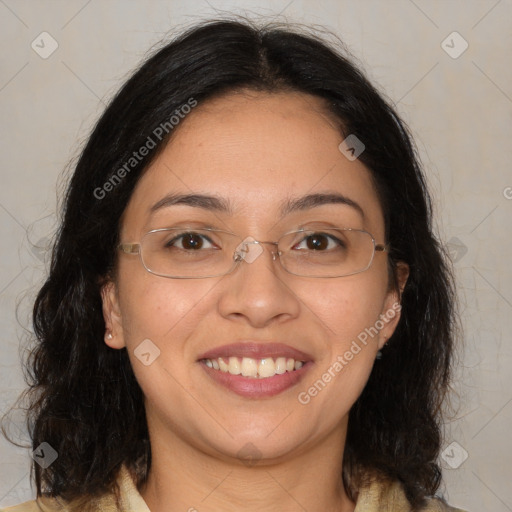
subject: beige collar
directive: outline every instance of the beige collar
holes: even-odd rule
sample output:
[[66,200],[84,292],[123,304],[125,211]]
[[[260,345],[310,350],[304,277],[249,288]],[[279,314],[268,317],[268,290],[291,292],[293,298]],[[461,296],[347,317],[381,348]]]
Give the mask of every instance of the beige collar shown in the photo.
[[[76,507],[64,504],[57,499],[42,498],[4,510],[4,512],[151,512],[140,494],[126,467],[122,466],[118,478],[118,483],[120,491],[120,507],[118,507],[114,496],[110,494],[96,499],[91,499],[84,507],[83,503]],[[360,491],[354,512],[410,512],[410,506],[406,498],[401,484],[397,482],[386,484],[375,482]],[[432,498],[422,512],[465,512],[448,506],[441,501]]]

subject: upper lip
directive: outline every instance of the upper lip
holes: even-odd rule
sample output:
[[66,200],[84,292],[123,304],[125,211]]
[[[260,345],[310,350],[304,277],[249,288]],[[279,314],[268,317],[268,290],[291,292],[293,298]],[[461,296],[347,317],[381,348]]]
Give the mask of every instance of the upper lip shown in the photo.
[[245,341],[221,346],[211,349],[199,356],[198,360],[234,357],[246,357],[256,359],[263,359],[269,357],[281,357],[292,358],[298,361],[311,361],[312,357],[306,353],[283,343],[271,342],[260,343],[262,342]]

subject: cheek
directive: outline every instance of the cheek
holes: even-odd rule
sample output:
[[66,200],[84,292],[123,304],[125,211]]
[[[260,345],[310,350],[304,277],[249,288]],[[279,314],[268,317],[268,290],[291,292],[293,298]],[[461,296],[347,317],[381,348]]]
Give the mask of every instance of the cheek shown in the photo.
[[141,276],[133,274],[125,276],[124,287],[120,287],[122,322],[124,340],[135,376],[147,398],[153,402],[159,400],[164,388],[168,394],[167,399],[177,406],[181,399],[179,383],[186,382],[196,361],[192,356],[194,348],[190,341],[208,319],[206,308],[213,282],[183,281],[172,281],[149,274]]
[[193,349],[189,342],[207,316],[205,310],[212,282],[184,281],[174,281],[154,276],[150,274],[140,276],[133,273],[120,276],[120,289],[123,336],[135,376],[147,399],[153,404],[162,402],[162,390],[165,390],[165,403],[169,406],[181,407],[183,399],[182,384],[186,382],[195,361],[191,356]]
[[154,276],[149,273],[130,273],[126,271],[125,275],[120,276],[120,300],[126,346],[133,348],[141,339],[153,337],[162,341],[172,333],[197,324],[197,313],[201,308],[201,301],[208,293],[210,285],[205,282],[203,286],[198,286],[198,282],[181,280],[172,280]]
[[378,337],[371,329],[379,319],[386,294],[387,281],[375,276],[360,274],[329,282],[309,298],[307,305],[317,318],[324,334],[320,352],[321,356],[317,361],[314,375],[300,388],[298,397],[301,407],[325,426],[329,425],[334,428],[342,418],[346,418],[352,406],[360,395],[366,384],[374,364]]
[[316,406],[321,407],[324,417],[332,416],[332,422],[348,411],[362,391],[370,375],[378,348],[377,342],[379,334],[375,326],[380,317],[386,296],[387,284],[387,276],[381,272],[369,272],[325,282],[316,292],[310,291],[307,306],[318,320],[323,333],[321,350],[314,376],[305,386],[313,386],[302,390],[309,396],[304,396],[305,401],[321,395],[319,399],[315,399]]
[[387,279],[381,277],[381,273],[368,272],[337,279],[333,279],[325,282],[315,288],[311,288],[309,293],[304,296],[308,307],[322,323],[331,347],[342,350],[361,333],[375,324],[382,312],[383,305],[386,297]]

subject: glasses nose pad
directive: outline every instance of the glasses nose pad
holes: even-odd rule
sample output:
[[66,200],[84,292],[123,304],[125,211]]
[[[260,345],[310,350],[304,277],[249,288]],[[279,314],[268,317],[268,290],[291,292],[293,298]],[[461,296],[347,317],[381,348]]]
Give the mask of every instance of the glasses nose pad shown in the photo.
[[248,263],[252,263],[263,253],[263,248],[260,243],[251,237],[247,237],[237,246],[234,252],[234,260],[239,263],[242,259]]

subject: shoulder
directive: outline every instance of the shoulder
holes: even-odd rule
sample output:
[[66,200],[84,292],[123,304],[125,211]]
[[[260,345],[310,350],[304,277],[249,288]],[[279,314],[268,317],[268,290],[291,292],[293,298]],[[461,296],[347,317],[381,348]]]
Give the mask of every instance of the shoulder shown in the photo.
[[[119,507],[114,495],[110,494],[106,494],[99,498],[91,498],[83,497],[71,502],[64,502],[54,498],[48,498],[40,497],[35,500],[31,501],[15,506],[3,509],[0,509],[0,512],[118,512],[122,511],[125,512],[124,508]],[[136,512],[130,508],[125,511]]]
[[111,493],[105,494],[99,497],[89,497],[85,496],[78,498],[72,502],[65,502],[57,498],[40,497],[35,500],[31,501],[12,507],[0,509],[0,512],[150,512],[142,497],[137,490],[134,480],[127,469],[123,466],[120,470],[117,480],[118,493]]
[[54,500],[50,499],[41,499],[30,501],[14,506],[0,509],[0,512],[58,512],[56,511],[62,512],[66,510],[59,503]]
[[[361,489],[357,500],[356,507],[354,512],[411,512],[410,504],[406,497],[401,483],[397,481],[389,482],[374,481],[367,486]],[[450,506],[441,499],[436,497],[433,497],[428,499],[421,512],[466,512]]]

